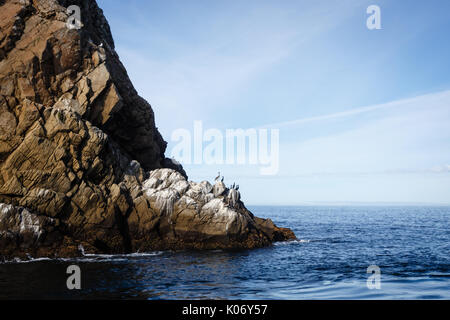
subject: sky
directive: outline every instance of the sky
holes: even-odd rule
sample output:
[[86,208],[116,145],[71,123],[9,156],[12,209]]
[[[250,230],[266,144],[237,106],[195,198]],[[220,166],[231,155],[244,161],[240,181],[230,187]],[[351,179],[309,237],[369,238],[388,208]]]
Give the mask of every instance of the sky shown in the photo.
[[[260,166],[252,164],[183,164],[191,181],[213,181],[219,170],[224,177],[227,185],[238,183],[244,203],[254,205],[287,205],[333,203],[355,203],[450,204],[450,2],[446,0],[414,1],[352,0],[330,1],[220,0],[165,0],[141,1],[97,0],[110,24],[118,53],[138,93],[150,102],[155,113],[156,124],[168,144],[167,153],[169,157],[179,142],[172,139],[174,132],[182,128],[194,134],[194,121],[201,121],[204,130],[215,129],[225,134],[227,129],[258,129],[279,130],[279,162],[276,174],[262,176]],[[366,8],[371,5],[379,5],[381,12],[381,30],[368,30]]]

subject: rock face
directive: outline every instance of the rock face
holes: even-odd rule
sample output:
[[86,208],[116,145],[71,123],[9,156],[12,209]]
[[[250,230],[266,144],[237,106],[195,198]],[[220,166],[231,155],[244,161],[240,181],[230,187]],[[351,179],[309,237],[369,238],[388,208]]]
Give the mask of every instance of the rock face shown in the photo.
[[[4,0],[0,1],[0,257],[53,256],[66,256],[79,255],[81,244],[86,252],[118,253],[159,249],[206,248],[253,248],[296,237],[289,229],[277,228],[271,221],[255,217],[244,207],[238,191],[227,189],[220,181],[213,186],[207,182],[196,183],[188,181],[183,168],[164,156],[166,144],[155,126],[154,115],[150,105],[138,95],[117,55],[109,27],[95,1],[81,0]],[[79,30],[66,27],[68,5],[78,5],[81,9],[82,26]]]

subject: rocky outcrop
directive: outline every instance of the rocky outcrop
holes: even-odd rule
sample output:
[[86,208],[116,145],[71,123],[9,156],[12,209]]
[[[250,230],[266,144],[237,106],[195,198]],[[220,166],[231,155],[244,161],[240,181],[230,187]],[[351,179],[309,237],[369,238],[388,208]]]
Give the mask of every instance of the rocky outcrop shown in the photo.
[[[195,183],[189,181],[182,167],[164,156],[166,145],[155,125],[154,115],[150,105],[136,93],[114,49],[114,43],[107,22],[94,0],[42,0],[38,1],[18,0],[0,1],[0,255],[4,257],[19,256],[59,256],[78,255],[81,244],[86,252],[104,252],[115,253],[161,249],[203,248],[251,248],[264,246],[276,241],[296,238],[289,229],[278,228],[270,221],[254,217],[244,206],[237,190],[227,189],[220,181],[213,186],[207,182]],[[81,8],[82,28],[78,30],[66,27],[68,5],[77,5]]]

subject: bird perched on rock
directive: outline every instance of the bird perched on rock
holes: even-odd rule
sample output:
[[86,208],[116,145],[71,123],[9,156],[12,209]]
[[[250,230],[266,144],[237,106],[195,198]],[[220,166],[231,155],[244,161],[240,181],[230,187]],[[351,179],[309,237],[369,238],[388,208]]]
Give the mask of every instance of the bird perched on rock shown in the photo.
[[218,176],[213,180],[218,181],[221,175],[220,176],[220,172],[218,172]]
[[237,185],[235,189],[236,191],[239,190],[239,185]]

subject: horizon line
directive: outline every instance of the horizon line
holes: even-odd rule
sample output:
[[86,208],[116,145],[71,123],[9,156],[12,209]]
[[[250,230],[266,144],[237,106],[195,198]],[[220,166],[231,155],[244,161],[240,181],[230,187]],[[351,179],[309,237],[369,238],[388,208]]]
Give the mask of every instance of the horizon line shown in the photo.
[[277,203],[271,204],[262,204],[264,203],[257,204],[251,203],[247,203],[246,206],[264,206],[285,207],[308,206],[370,206],[432,206],[437,206],[450,207],[450,203],[432,202],[418,202],[384,201],[376,201],[372,202],[368,201],[315,201],[305,201],[305,202],[286,204]]

